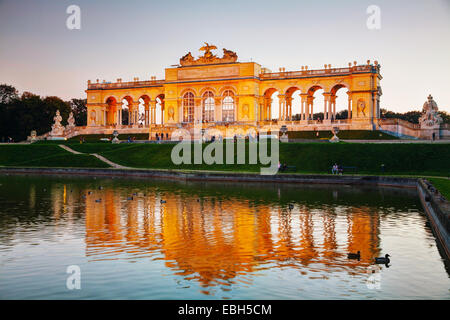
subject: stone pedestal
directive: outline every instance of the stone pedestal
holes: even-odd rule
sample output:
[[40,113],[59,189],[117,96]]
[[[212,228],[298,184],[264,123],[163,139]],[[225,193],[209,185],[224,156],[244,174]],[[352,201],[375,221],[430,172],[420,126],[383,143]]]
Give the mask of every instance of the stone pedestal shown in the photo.
[[443,122],[441,117],[438,112],[438,108],[437,104],[433,99],[431,95],[429,95],[428,100],[424,103],[423,108],[423,114],[419,119],[420,129],[421,129],[419,138],[423,139],[432,140],[436,140],[440,139],[440,127],[442,122]]

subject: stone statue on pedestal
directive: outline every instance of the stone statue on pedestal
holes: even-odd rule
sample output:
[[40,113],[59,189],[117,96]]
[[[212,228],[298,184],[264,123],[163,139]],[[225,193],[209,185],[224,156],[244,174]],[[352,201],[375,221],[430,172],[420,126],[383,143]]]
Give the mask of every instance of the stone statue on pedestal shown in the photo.
[[340,141],[337,135],[339,132],[339,127],[332,127],[332,130],[333,136],[329,141],[333,143],[338,142]]
[[425,126],[426,127],[432,127],[437,125],[438,126],[442,123],[442,119],[438,112],[438,108],[437,104],[433,99],[433,98],[430,94],[428,97],[428,101],[425,102],[423,106],[423,113],[419,120],[421,127]]
[[53,119],[54,120],[54,124],[52,125],[52,129],[50,133],[50,136],[53,137],[60,137],[64,135],[64,131],[65,129],[61,124],[62,118],[58,109],[56,112],[56,114]]
[[429,139],[434,140],[440,138],[440,126],[443,121],[441,117],[438,112],[438,108],[437,104],[433,99],[430,93],[427,101],[424,103],[423,108],[422,115],[419,119],[420,129],[421,129],[420,136],[423,139]]
[[70,112],[69,117],[67,121],[68,123],[66,127],[66,130],[69,130],[75,127],[75,120],[73,116],[73,112]]

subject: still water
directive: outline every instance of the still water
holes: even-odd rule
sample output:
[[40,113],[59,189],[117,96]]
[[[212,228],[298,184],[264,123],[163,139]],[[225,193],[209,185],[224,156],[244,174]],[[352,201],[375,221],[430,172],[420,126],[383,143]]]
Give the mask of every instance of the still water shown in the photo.
[[[414,190],[389,188],[334,186],[318,186],[167,182],[134,179],[0,176],[0,299],[423,299],[450,299],[450,280],[448,262],[443,259]],[[81,290],[67,289],[67,266],[75,265],[80,268]],[[391,254],[391,264],[376,269],[373,264],[374,257]],[[360,250],[361,260],[349,260],[346,253]]]

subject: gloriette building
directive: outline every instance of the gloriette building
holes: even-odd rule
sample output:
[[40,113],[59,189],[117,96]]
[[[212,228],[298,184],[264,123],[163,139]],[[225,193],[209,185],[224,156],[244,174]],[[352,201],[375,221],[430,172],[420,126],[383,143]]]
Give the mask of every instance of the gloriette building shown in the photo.
[[[91,133],[110,133],[114,130],[124,133],[162,132],[170,134],[177,128],[191,129],[195,123],[206,129],[213,127],[219,130],[232,127],[241,128],[252,127],[258,130],[275,130],[284,125],[290,130],[329,130],[337,125],[341,130],[356,129],[372,130],[377,129],[377,121],[380,116],[381,76],[378,62],[362,64],[349,63],[347,67],[337,68],[325,65],[323,69],[310,70],[306,65],[295,71],[286,71],[282,68],[277,72],[272,72],[255,62],[237,62],[237,53],[223,48],[223,54],[220,58],[214,52],[218,48],[206,43],[199,49],[205,53],[196,59],[190,52],[181,58],[178,65],[165,69],[165,79],[141,81],[137,78],[129,82],[124,82],[120,79],[113,83],[88,81],[87,96],[87,127],[84,131]],[[348,88],[348,118],[344,120],[336,120],[336,95],[339,89]],[[292,111],[293,94],[299,93],[301,101],[301,112],[295,118]],[[323,88],[324,103],[320,105],[314,102],[314,92]],[[324,120],[313,120],[312,115],[318,112],[324,112]],[[278,108],[279,119],[272,119],[272,108]],[[275,92],[278,92],[278,105],[273,105],[272,99]]]

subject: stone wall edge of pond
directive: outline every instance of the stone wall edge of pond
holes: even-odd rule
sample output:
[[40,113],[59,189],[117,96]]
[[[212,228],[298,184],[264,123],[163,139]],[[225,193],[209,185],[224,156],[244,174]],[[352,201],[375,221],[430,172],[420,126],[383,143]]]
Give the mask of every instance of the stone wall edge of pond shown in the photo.
[[417,187],[420,200],[425,211],[432,225],[432,229],[433,229],[442,246],[444,252],[445,252],[447,259],[450,259],[450,204],[439,192],[429,181],[422,179],[418,179]]
[[405,177],[375,176],[343,175],[294,174],[261,175],[256,173],[217,172],[197,171],[199,172],[188,171],[166,170],[136,169],[110,169],[88,168],[33,168],[11,167],[0,167],[0,174],[26,174],[34,175],[38,174],[61,175],[100,176],[105,176],[153,178],[179,180],[216,181],[245,182],[291,183],[337,184],[352,185],[368,185],[391,186],[417,188],[417,179]]

